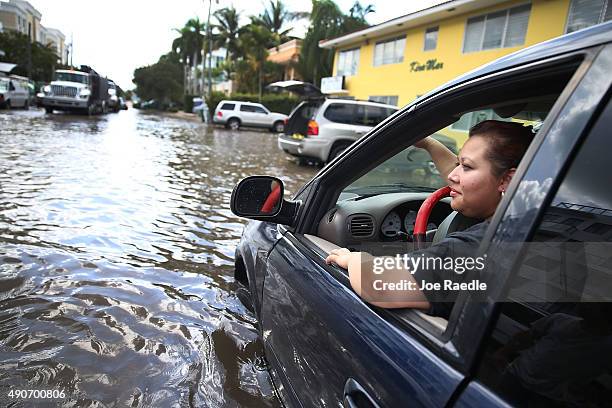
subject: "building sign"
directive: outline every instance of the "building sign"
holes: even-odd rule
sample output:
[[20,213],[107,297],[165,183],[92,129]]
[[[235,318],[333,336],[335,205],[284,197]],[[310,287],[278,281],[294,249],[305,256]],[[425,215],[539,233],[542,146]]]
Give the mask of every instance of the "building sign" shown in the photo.
[[344,86],[344,76],[335,76],[333,77],[325,77],[321,79],[321,92],[326,94],[335,93],[345,93]]
[[412,61],[410,64],[410,72],[414,72],[434,70],[442,69],[443,68],[443,64],[442,62],[438,62],[437,59],[431,59],[422,64],[417,61]]

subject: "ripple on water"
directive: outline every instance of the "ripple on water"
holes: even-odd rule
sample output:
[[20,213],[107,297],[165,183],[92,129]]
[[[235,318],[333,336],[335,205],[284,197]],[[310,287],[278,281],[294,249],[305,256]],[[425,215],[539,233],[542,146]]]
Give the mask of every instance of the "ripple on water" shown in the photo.
[[233,295],[233,256],[245,223],[228,211],[232,187],[246,174],[281,174],[288,191],[294,191],[316,171],[296,165],[277,152],[275,136],[265,132],[227,132],[221,129],[208,129],[199,123],[133,111],[92,118],[58,114],[50,116],[36,110],[0,113],[0,343],[0,388],[66,389],[65,406],[276,406],[254,318]]

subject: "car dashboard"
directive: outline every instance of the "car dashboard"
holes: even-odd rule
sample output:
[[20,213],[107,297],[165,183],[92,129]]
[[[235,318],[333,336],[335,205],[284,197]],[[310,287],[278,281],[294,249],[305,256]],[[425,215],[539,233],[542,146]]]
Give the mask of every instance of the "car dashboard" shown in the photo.
[[[318,226],[317,236],[341,247],[355,248],[372,243],[388,243],[411,242],[417,213],[422,203],[431,193],[394,193],[363,197],[356,196],[339,201],[336,206],[329,210],[321,220]],[[452,211],[449,198],[445,198],[435,205],[428,221],[427,230],[435,230],[440,224]]]

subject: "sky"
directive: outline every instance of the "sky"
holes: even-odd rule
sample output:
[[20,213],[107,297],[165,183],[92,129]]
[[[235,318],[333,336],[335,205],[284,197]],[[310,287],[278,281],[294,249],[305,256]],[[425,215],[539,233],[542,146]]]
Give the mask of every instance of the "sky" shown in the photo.
[[[161,55],[170,51],[172,41],[179,35],[173,29],[182,27],[189,18],[198,17],[204,22],[207,16],[209,0],[32,0],[28,0],[42,15],[42,24],[46,27],[57,28],[65,34],[67,43],[73,42],[74,55],[73,60],[74,65],[89,65],[102,74],[112,79],[124,89],[134,89],[132,81],[134,69],[155,63]],[[443,0],[363,0],[362,5],[372,4],[376,11],[367,15],[367,21],[371,24],[377,24],[445,1]],[[248,16],[262,13],[267,3],[262,0],[212,0],[212,11],[233,5],[247,22]],[[289,11],[310,11],[311,0],[283,0]],[[347,14],[354,0],[335,0],[341,10]],[[306,23],[295,28],[294,35],[304,35]]]

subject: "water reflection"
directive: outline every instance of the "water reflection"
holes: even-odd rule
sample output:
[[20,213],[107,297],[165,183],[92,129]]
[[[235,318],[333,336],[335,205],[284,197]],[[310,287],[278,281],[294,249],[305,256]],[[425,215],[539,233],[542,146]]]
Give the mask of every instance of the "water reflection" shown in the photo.
[[146,114],[133,110],[95,118],[43,114],[37,110],[0,113],[0,326],[0,388],[5,396],[9,388],[66,389],[65,406],[96,406],[276,406],[253,316],[233,296],[233,257],[244,223],[229,212],[229,199],[234,183],[251,174],[281,174],[289,195],[314,174],[316,169],[299,167],[278,152],[275,137],[271,133],[209,129],[200,124],[171,117]]

